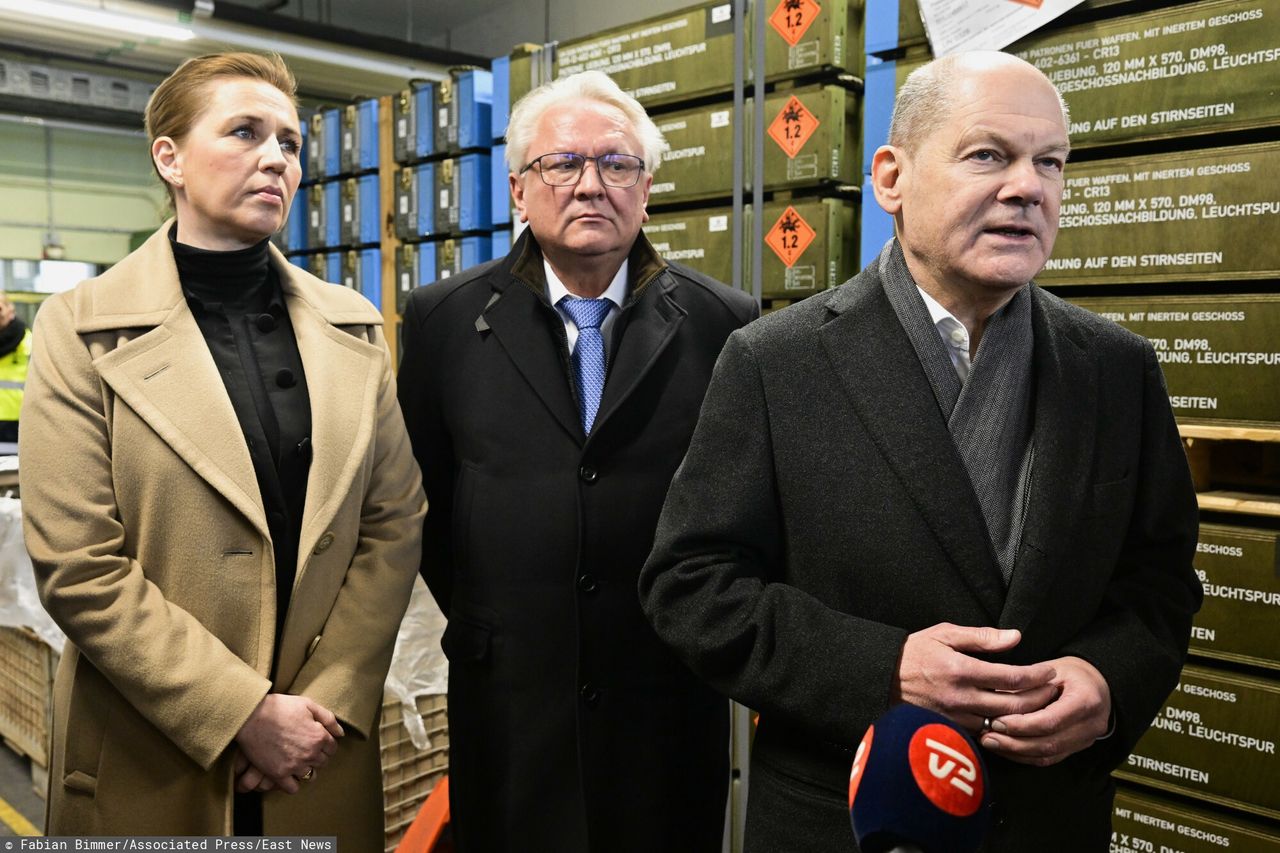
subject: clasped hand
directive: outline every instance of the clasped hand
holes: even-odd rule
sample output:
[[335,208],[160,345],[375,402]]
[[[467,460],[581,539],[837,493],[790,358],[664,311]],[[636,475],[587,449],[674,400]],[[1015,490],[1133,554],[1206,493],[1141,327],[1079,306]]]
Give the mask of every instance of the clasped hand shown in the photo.
[[1110,690],[1104,678],[1092,664],[1078,657],[1064,657],[1025,666],[989,663],[971,655],[975,653],[996,653],[1011,650],[1021,639],[1020,631],[982,627],[966,627],[943,623],[911,634],[904,645],[898,672],[898,699],[938,711],[978,735],[985,749],[1017,762],[1041,766],[1052,765],[1085,748],[1107,733],[1111,710]]
[[267,695],[252,713],[235,738],[238,748],[235,760],[236,792],[267,791],[278,788],[292,794],[300,789],[300,780],[323,767],[337,748],[337,739],[345,734],[333,713],[308,697],[273,693]]

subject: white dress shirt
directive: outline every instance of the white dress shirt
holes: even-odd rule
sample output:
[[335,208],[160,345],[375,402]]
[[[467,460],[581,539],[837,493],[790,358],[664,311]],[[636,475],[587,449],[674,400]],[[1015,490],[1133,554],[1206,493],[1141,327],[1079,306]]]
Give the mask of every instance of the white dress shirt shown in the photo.
[[953,366],[963,384],[971,368],[970,347],[970,337],[967,329],[958,319],[927,293],[916,285],[929,311],[930,315],[951,359]]
[[[613,304],[601,326],[601,330],[607,358],[612,346],[611,329],[627,295],[628,267],[630,262],[626,258],[601,298],[608,298]],[[564,324],[570,354],[576,346],[578,331],[576,324],[559,303],[566,297],[579,298],[570,293],[555,273],[550,264],[544,258],[544,267],[550,302],[556,309]]]

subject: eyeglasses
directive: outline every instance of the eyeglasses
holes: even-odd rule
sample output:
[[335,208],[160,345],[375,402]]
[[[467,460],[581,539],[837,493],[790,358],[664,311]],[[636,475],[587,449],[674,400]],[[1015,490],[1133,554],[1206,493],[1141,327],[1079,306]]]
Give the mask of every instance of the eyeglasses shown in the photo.
[[519,170],[521,175],[536,165],[542,181],[549,186],[575,186],[581,178],[587,161],[594,161],[599,178],[604,185],[616,188],[629,188],[637,184],[644,169],[643,158],[627,154],[613,153],[592,157],[570,152],[558,152],[541,155]]

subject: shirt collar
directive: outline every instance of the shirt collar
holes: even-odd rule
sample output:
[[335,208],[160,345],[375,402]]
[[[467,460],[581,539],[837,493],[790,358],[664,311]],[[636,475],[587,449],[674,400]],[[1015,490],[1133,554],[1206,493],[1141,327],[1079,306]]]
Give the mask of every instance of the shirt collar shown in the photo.
[[[616,307],[621,308],[626,298],[629,267],[629,259],[624,259],[620,267],[602,297],[611,300]],[[552,305],[557,305],[564,297],[579,298],[569,292],[566,287],[557,276],[549,262],[544,257],[543,264],[546,278],[548,298]]]
[[932,323],[936,326],[947,317],[964,327],[957,318],[922,288],[916,285],[917,289],[922,297],[930,315]]

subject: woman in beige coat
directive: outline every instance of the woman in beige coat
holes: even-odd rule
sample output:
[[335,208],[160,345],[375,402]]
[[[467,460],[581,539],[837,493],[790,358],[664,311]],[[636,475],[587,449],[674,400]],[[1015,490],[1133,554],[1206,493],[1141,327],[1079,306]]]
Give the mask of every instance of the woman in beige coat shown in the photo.
[[59,835],[335,834],[347,853],[383,849],[378,731],[382,686],[417,566],[424,498],[401,418],[379,313],[357,293],[313,278],[285,261],[266,239],[283,224],[299,181],[300,137],[292,77],[278,57],[225,54],[190,60],[156,90],[146,113],[153,161],[174,202],[176,217],[106,273],[46,302],[37,318],[20,449],[25,532],[44,604],[69,637],[56,678],[47,832]]

